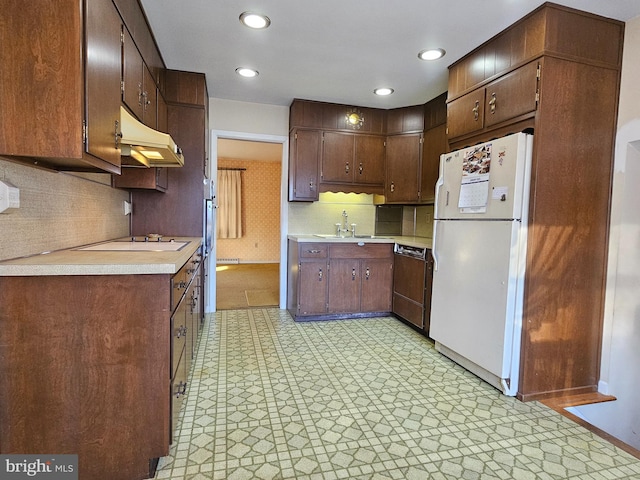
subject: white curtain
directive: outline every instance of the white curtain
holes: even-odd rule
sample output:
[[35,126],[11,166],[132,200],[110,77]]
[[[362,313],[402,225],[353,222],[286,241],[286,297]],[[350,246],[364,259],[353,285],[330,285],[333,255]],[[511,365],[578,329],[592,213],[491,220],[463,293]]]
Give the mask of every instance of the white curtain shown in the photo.
[[238,238],[242,237],[242,230],[241,213],[242,209],[241,202],[241,170],[218,170],[217,174],[218,180],[218,200],[217,233],[217,238]]

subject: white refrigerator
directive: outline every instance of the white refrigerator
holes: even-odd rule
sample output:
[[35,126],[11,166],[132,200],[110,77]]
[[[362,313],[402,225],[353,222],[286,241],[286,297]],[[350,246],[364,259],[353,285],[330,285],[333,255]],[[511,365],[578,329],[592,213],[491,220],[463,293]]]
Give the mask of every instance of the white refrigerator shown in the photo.
[[436,186],[433,243],[434,274],[429,336],[434,339],[437,350],[508,395],[513,396],[517,393],[519,372],[524,278],[526,261],[527,221],[533,137],[523,132],[441,155],[439,179]]

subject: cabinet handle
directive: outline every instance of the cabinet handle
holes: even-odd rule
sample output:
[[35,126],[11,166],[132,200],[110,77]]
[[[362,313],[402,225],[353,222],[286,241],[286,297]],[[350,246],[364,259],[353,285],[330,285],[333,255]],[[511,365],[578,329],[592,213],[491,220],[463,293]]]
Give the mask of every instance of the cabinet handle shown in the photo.
[[323,270],[320,268],[318,272],[318,281],[322,281],[323,275]]
[[307,250],[307,253],[313,254],[317,254],[321,252],[320,250]]
[[392,194],[395,190],[395,187],[394,182],[391,182],[390,187],[390,191]]
[[184,289],[186,286],[187,285],[186,282],[182,281],[181,281],[173,288],[180,289]]
[[114,136],[115,144],[115,148],[118,149],[119,147],[120,141],[123,135],[122,134],[119,130],[119,121],[115,120]]
[[187,383],[182,381],[178,383],[180,384],[174,386],[174,394],[175,398],[179,398],[181,396],[186,394]]
[[187,332],[187,327],[183,325],[181,325],[181,326],[177,328],[175,332],[175,336],[176,338],[180,338],[186,336]]
[[359,174],[361,174],[362,176],[363,170],[363,164],[364,163],[360,162],[359,167]]
[[477,101],[475,102],[475,106],[472,110],[472,111],[474,115],[474,120],[477,121],[478,121],[479,117],[479,101]]
[[138,86],[138,105],[142,107],[143,103],[142,98],[144,94],[142,91],[142,85],[139,81]]
[[370,269],[368,266],[366,269],[365,275],[365,279],[368,280],[370,276]]
[[311,181],[310,180],[309,185],[310,190],[314,190],[315,189],[315,185],[313,181]]
[[345,167],[345,172],[347,175],[350,171],[350,169],[349,162],[346,162]]
[[496,108],[496,94],[495,92],[491,94],[491,98],[489,102],[490,110],[491,114],[495,114]]
[[352,281],[355,280],[356,276],[356,271],[354,267],[352,270]]

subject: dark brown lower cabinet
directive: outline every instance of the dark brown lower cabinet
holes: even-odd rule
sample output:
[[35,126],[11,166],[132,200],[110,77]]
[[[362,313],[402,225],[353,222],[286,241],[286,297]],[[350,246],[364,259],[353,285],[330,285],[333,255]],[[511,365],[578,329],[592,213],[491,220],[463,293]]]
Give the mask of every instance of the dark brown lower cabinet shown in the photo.
[[[127,275],[87,275],[0,277],[0,425],[0,453],[43,454],[77,454],[79,459],[79,478],[86,480],[128,480],[148,478],[157,458],[168,455],[171,438],[171,425],[186,390],[188,370],[186,340],[191,297],[185,295],[199,272],[200,257],[197,251],[179,274]],[[180,338],[176,338],[176,329],[180,330]]]
[[349,242],[341,243],[312,243],[289,241],[289,274],[287,308],[296,320],[327,318],[344,318],[389,313],[391,309],[391,300],[393,273],[393,261],[392,244],[354,243]]

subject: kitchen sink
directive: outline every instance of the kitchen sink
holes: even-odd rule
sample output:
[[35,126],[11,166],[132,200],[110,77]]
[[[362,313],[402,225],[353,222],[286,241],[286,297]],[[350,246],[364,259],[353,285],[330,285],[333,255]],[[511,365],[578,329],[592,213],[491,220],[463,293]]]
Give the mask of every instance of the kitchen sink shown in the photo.
[[334,234],[315,234],[312,236],[323,238],[346,239],[350,239],[354,238],[359,239],[389,239],[393,237],[371,235],[364,235],[357,234],[354,236],[337,236]]
[[82,251],[179,251],[190,242],[178,241],[112,241],[75,249]]

